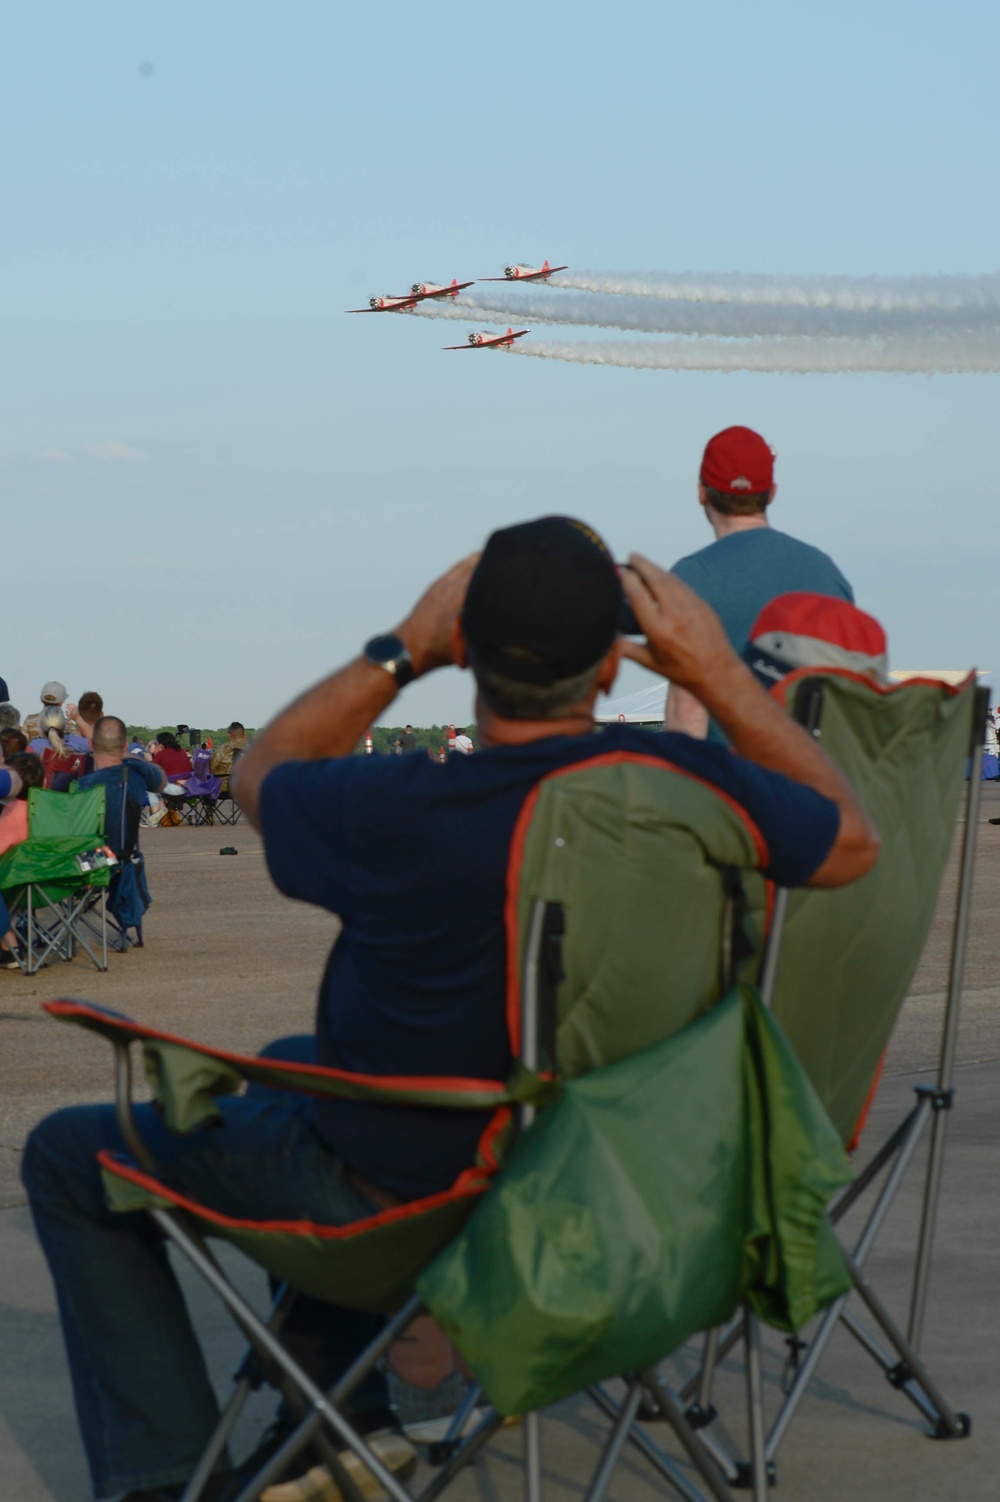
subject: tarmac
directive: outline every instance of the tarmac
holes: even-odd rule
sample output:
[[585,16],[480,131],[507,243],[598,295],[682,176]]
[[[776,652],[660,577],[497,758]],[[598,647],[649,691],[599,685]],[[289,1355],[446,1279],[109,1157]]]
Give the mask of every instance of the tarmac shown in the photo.
[[[150,829],[142,836],[155,903],[147,916],[145,949],[111,957],[108,973],[97,973],[83,956],[30,978],[3,972],[0,983],[0,1502],[85,1502],[92,1494],[75,1422],[51,1283],[32,1232],[17,1172],[25,1134],[40,1116],[68,1102],[111,1099],[111,1053],[100,1039],[42,1016],[38,1003],[54,995],[86,997],[176,1031],[248,1052],[279,1034],[310,1029],[317,981],[338,925],[331,916],[279,897],[270,885],[258,836],[243,823],[235,828]],[[1000,784],[985,784],[956,1076],[957,1100],[948,1120],[945,1168],[922,1353],[951,1405],[972,1415],[971,1437],[952,1441],[929,1440],[918,1413],[847,1333],[837,1332],[777,1457],[778,1496],[788,1502],[865,1502],[893,1498],[994,1502],[1000,1495],[1000,981],[995,951],[994,884],[1000,877],[1000,828],[987,820],[1000,814]],[[934,926],[900,1019],[858,1163],[859,1167],[910,1107],[914,1085],[934,1078],[947,969],[957,861],[953,850]],[[542,1435],[546,1500],[576,1502],[586,1491],[608,1424],[585,1398],[547,1413]],[[925,1158],[920,1150],[868,1263],[871,1279],[897,1317],[905,1321]],[[451,1490],[457,1502],[506,1502],[520,1495],[519,1430],[507,1429]],[[181,1270],[214,1373],[222,1384],[239,1360],[241,1345],[222,1309]],[[608,1496],[628,1502],[675,1495],[633,1449],[620,1462]],[[717,1402],[736,1450],[744,1446],[743,1403],[735,1364],[725,1362]],[[767,1332],[764,1367],[767,1411],[774,1415],[788,1352],[778,1333]],[[234,1439],[237,1456],[252,1447],[274,1406],[263,1393],[254,1399]],[[224,1252],[236,1280],[263,1301],[264,1277]],[[664,1368],[672,1381],[693,1369],[689,1347]],[[223,845],[236,845],[239,855],[219,858]],[[665,1427],[650,1430],[672,1449]]]

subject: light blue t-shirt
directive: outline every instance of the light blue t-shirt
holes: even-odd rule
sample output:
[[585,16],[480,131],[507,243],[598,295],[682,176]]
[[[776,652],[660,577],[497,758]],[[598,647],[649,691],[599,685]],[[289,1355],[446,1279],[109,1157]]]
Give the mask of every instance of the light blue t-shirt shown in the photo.
[[718,613],[734,651],[741,654],[749,639],[750,630],[763,607],[779,595],[795,591],[805,591],[855,602],[852,588],[830,557],[819,549],[767,526],[733,533],[678,561],[672,570]]

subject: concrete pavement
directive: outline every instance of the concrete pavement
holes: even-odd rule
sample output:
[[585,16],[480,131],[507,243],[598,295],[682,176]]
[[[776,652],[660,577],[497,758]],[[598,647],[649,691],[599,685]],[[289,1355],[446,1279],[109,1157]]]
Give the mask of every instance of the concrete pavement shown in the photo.
[[[179,1031],[249,1050],[279,1033],[309,1028],[316,982],[336,924],[327,916],[282,900],[269,885],[257,836],[242,825],[233,830],[152,830],[144,838],[154,896],[144,951],[113,957],[108,974],[99,976],[83,961],[53,968],[34,979],[0,973],[0,1502],[83,1502],[91,1493],[74,1421],[52,1291],[24,1206],[16,1169],[25,1133],[42,1113],[71,1100],[110,1098],[110,1052],[97,1039],[39,1017],[38,1000],[57,993],[86,996]],[[1000,862],[1000,828],[985,821],[1000,810],[1000,788],[986,788],[957,1077],[958,1101],[951,1118],[924,1352],[950,1401],[974,1416],[970,1440],[934,1443],[923,1436],[917,1414],[848,1336],[838,1333],[778,1458],[780,1497],[792,1502],[909,1498],[985,1502],[1000,1495],[996,1458],[1000,1437],[1000,994],[993,909]],[[955,866],[954,854],[938,918],[898,1028],[864,1144],[870,1152],[910,1105],[913,1086],[934,1064],[941,1013]],[[573,1401],[548,1415],[543,1426],[547,1498],[576,1500],[585,1490],[606,1425],[584,1401]],[[921,1158],[917,1160],[870,1262],[871,1275],[896,1314],[905,1318],[907,1270],[919,1211]],[[518,1495],[517,1430],[509,1430],[453,1491],[458,1502],[475,1497],[494,1502]],[[186,1278],[215,1373],[224,1380],[241,1347],[211,1299]],[[622,1463],[610,1495],[626,1500],[669,1495],[637,1456]],[[742,1402],[733,1367],[722,1372],[720,1408],[732,1422],[737,1448],[742,1442]],[[768,1333],[765,1367],[769,1406],[774,1407],[787,1352],[777,1335]],[[249,1447],[270,1416],[271,1402],[262,1396],[241,1426],[236,1451]],[[244,1286],[263,1293],[263,1279],[251,1270],[238,1272]],[[237,845],[239,857],[218,857],[224,844]],[[672,1368],[683,1371],[688,1352]]]

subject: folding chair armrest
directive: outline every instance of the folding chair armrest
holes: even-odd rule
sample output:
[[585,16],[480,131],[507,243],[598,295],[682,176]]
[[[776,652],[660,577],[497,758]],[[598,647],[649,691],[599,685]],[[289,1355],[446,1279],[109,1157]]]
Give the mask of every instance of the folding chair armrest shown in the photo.
[[328,1098],[341,1098],[440,1108],[494,1110],[512,1099],[507,1087],[499,1081],[437,1077],[370,1076],[313,1065],[243,1055],[201,1044],[135,1021],[122,1014],[86,1001],[60,999],[43,1003],[44,1010],[58,1020],[77,1023],[107,1038],[120,1057],[127,1061],[129,1044],[139,1041],[143,1045],[146,1074],[170,1130],[184,1133],[218,1119],[216,1096],[235,1093],[245,1079],[274,1088]]

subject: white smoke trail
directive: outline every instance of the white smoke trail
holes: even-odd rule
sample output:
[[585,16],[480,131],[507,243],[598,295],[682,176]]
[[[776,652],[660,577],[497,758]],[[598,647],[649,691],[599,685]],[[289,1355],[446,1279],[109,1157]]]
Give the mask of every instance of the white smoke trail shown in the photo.
[[522,289],[509,295],[481,300],[474,295],[421,304],[413,311],[428,318],[478,318],[487,322],[521,321],[655,333],[750,337],[758,335],[821,335],[834,336],[919,333],[1000,325],[1000,298],[994,308],[957,308],[917,311],[910,309],[849,309],[830,306],[817,307],[679,302],[672,302],[636,295],[552,293],[538,289]]
[[683,371],[798,373],[880,372],[893,373],[1000,373],[1000,335],[968,336],[858,340],[799,337],[780,339],[635,341],[586,343],[526,342],[512,346],[512,353],[528,357],[632,368]]
[[553,275],[548,286],[598,293],[639,296],[658,300],[798,308],[837,308],[845,311],[931,313],[967,310],[971,313],[1000,310],[1000,273],[909,276],[880,276],[784,275],[764,273],[628,272],[575,271]]

